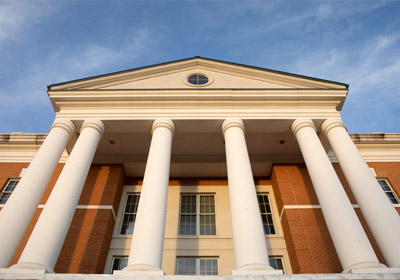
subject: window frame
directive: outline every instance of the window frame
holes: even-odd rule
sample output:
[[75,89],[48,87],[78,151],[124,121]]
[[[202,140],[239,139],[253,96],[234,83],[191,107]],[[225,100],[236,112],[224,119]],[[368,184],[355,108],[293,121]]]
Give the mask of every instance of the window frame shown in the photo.
[[[127,266],[128,260],[129,257],[124,255],[118,256],[120,255],[113,255],[112,257],[110,270],[109,273],[112,274],[113,274],[114,271],[120,271]],[[115,270],[113,269],[114,265],[114,264],[117,259],[122,260],[126,260],[126,266],[125,266],[120,270],[115,269]]]
[[[8,178],[8,179],[1,190],[0,194],[0,205],[2,206],[6,204],[8,200],[11,196],[18,184],[21,178],[19,177],[11,177],[13,178]],[[16,183],[11,191],[7,191],[7,189],[12,182],[16,182]],[[3,197],[5,194],[9,194],[7,198],[3,198]],[[1,202],[1,201],[5,199],[4,203]]]
[[[118,234],[118,236],[131,236],[133,233],[135,222],[137,214],[138,207],[140,200],[140,196],[141,194],[137,192],[127,192],[125,196],[125,201],[121,212],[121,216],[119,220]],[[125,212],[128,199],[130,195],[137,196],[139,197],[137,205],[138,204],[136,208],[136,212],[126,214]],[[134,219],[133,224],[132,233],[121,233],[124,225],[124,219],[125,215],[134,215]]]
[[[179,206],[179,211],[178,232],[178,237],[198,237],[217,236],[217,230],[216,199],[216,194],[214,193],[181,193],[180,195]],[[190,215],[186,213],[182,213],[182,197],[186,195],[187,196],[195,196],[196,198],[196,214],[195,212],[196,220],[196,230],[195,234],[182,234],[181,231],[181,221],[182,215]],[[202,213],[200,213],[200,197],[203,196],[213,196],[214,200],[214,213],[203,213],[203,216],[207,215],[209,216],[213,215],[214,216],[215,228],[215,234],[200,234],[201,232],[201,227],[200,229],[201,223],[200,224],[201,220]]]
[[[397,205],[400,204],[400,200],[398,196],[389,182],[389,180],[385,177],[377,177],[376,179],[378,183],[384,192],[388,199],[393,205]],[[388,187],[389,187],[390,191],[385,190],[383,184],[382,186],[381,181],[384,181]],[[393,197],[396,201],[396,203],[393,202],[392,198],[389,197],[388,193],[393,195]]]
[[[182,275],[191,276],[195,275],[200,276],[208,276],[219,275],[219,259],[218,257],[210,256],[177,256],[176,258],[175,271],[175,275]],[[195,260],[195,274],[178,274],[178,266],[179,262],[177,261],[180,259],[190,259]],[[201,274],[201,260],[215,260],[216,262],[217,274]]]
[[[285,267],[284,263],[285,264],[283,256],[271,255],[272,256],[268,256],[269,264],[269,265],[277,270],[282,270],[283,274],[285,274]],[[277,267],[276,269],[275,267],[271,265],[271,260],[279,260],[281,263],[282,268],[281,269]]]
[[[263,221],[262,222],[264,233],[264,235],[269,236],[273,236],[278,235],[277,226],[274,216],[272,203],[271,200],[271,195],[267,192],[257,192],[257,202],[260,210],[260,214],[261,220],[262,220],[263,215],[270,216],[272,220],[272,225],[273,227],[274,233],[266,233],[264,228],[264,224]],[[259,196],[266,196],[268,200],[268,204],[270,209],[270,213],[263,213],[262,214],[259,200]],[[270,227],[268,224],[269,230],[271,232]]]

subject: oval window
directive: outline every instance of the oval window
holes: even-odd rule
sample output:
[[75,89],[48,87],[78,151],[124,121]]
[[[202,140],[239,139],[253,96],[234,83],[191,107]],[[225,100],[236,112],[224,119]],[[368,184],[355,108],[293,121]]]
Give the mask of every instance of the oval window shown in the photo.
[[203,85],[208,83],[209,80],[206,76],[202,75],[196,74],[188,77],[188,81],[190,84],[197,85]]

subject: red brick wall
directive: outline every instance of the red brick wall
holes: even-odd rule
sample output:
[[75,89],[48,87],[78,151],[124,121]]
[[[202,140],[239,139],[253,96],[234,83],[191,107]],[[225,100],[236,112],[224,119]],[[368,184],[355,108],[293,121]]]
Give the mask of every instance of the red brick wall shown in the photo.
[[[76,209],[72,222],[55,268],[55,271],[59,273],[103,273],[114,226],[114,216],[111,209]],[[125,177],[122,165],[92,165],[86,181],[78,204],[95,206],[98,205],[112,205],[116,213],[117,213]],[[0,164],[0,182],[3,186],[9,177],[18,177],[21,171],[28,164],[12,163]],[[35,214],[27,231],[13,259],[12,264],[17,262],[42,210],[38,209]],[[59,163],[40,203],[45,204],[52,190],[64,165]]]
[[[114,226],[115,223],[112,211],[107,209],[102,210],[96,209],[77,209],[54,271],[61,273],[103,273]],[[78,205],[113,205],[116,214],[117,213],[122,191],[124,180],[124,173],[122,165],[92,165],[90,170],[81,196]]]
[[[293,273],[340,273],[342,269],[324,220],[321,209],[285,209],[281,222],[292,267]],[[317,205],[319,204],[305,165],[275,165],[273,168],[271,179],[280,214],[284,205]]]
[[[289,255],[292,265],[293,273],[340,273],[342,268],[331,239],[324,220],[321,209],[285,209],[281,220]],[[280,214],[284,205],[319,205],[317,198],[305,165],[302,164],[292,165],[274,165],[271,178],[275,196],[277,201],[277,204]],[[378,177],[386,177],[392,186],[395,192],[399,195],[400,191],[400,163],[369,163],[369,166],[374,168]],[[362,225],[381,263],[385,263],[382,255],[359,209],[355,209]],[[333,165],[344,188],[352,204],[357,203],[341,170],[339,164],[333,164]],[[400,212],[399,207],[396,211]]]

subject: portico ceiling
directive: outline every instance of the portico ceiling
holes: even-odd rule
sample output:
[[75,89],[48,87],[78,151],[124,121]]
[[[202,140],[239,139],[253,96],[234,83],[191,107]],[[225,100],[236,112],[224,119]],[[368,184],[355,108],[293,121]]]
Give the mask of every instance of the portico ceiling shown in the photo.
[[[175,126],[175,132],[172,147],[172,152],[170,177],[226,177],[226,164],[224,140],[222,134],[221,125],[224,120],[174,120]],[[93,163],[108,163],[123,164],[127,176],[136,177],[143,177],[151,139],[151,132],[152,120],[142,120],[130,121],[122,120],[120,121],[104,121],[107,130],[100,141]],[[270,176],[271,168],[274,163],[298,163],[303,161],[299,147],[290,129],[291,121],[287,120],[245,120],[247,146],[252,166],[253,176],[264,177]],[[69,151],[73,148],[73,139],[67,147]],[[79,122],[75,121],[76,125],[79,126]]]

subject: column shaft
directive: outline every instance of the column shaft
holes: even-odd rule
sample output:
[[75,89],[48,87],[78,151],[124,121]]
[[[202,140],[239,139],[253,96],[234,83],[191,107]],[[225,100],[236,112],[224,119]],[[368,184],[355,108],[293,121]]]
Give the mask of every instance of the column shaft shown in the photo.
[[12,195],[2,209],[0,215],[0,232],[0,267],[8,267],[30,223],[51,178],[68,140],[75,129],[72,121],[56,119],[52,126],[46,139],[33,159]]
[[18,263],[10,268],[20,268],[45,269],[49,272],[53,272],[56,263],[63,244],[68,231],[83,187],[93,158],[99,141],[104,130],[104,126],[102,122],[97,120],[86,120],[82,126],[81,133],[72,151],[42,212],[20,258]]
[[225,142],[228,177],[230,205],[232,229],[236,271],[241,270],[257,270],[261,271],[269,270],[273,271],[273,268],[269,266],[268,254],[265,240],[265,236],[262,224],[252,172],[244,135],[244,123],[239,119],[226,119],[222,126]]
[[400,244],[399,240],[400,234],[400,216],[386,196],[370,169],[366,163],[348,134],[344,125],[340,119],[329,119],[323,123],[322,128],[327,137],[333,149],[345,176],[365,218],[370,229],[373,234],[386,261],[390,267],[400,267]]
[[152,138],[145,171],[138,209],[133,233],[129,257],[127,266],[122,273],[128,273],[163,274],[161,269],[163,249],[168,189],[172,140],[174,131],[174,124],[171,120],[165,119],[158,119],[154,121],[152,131]]
[[317,196],[331,237],[343,268],[347,271],[352,268],[375,267],[385,267],[380,265],[370,243],[352,206],[340,182],[318,137],[312,120],[308,119],[299,119],[292,123],[292,129],[297,139]]

